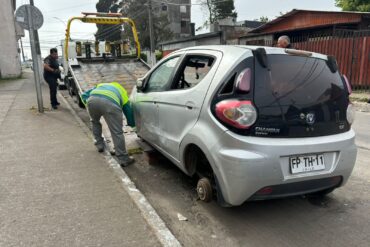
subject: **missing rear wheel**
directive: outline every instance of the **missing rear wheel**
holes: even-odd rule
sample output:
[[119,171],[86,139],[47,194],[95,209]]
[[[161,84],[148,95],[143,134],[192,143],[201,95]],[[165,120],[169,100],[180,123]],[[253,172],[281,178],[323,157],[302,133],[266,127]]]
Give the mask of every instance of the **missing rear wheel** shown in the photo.
[[205,202],[209,202],[212,200],[213,196],[213,192],[211,183],[209,179],[204,177],[204,178],[199,179],[198,183],[197,184],[197,193],[199,197],[199,199]]

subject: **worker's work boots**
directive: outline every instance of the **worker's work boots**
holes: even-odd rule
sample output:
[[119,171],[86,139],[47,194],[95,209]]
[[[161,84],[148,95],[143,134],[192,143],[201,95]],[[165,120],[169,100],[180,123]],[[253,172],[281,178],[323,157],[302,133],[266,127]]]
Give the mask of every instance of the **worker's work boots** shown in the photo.
[[134,163],[135,161],[136,160],[132,157],[128,156],[126,157],[125,157],[121,159],[120,160],[119,162],[121,167],[126,167]]
[[98,152],[102,153],[104,151],[105,147],[105,145],[103,144],[95,144],[96,147]]

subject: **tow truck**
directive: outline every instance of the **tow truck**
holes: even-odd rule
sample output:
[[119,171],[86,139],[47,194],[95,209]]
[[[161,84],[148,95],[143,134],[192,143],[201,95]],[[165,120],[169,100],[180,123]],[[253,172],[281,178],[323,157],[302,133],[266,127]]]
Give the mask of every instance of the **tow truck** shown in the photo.
[[[80,107],[84,108],[80,95],[87,90],[102,82],[111,82],[116,81],[122,85],[130,95],[132,89],[136,84],[137,79],[142,77],[149,71],[150,66],[140,58],[141,49],[134,20],[124,17],[119,13],[92,13],[82,12],[82,16],[77,17],[73,17],[68,20],[65,39],[62,43],[63,57],[62,59],[64,79],[64,83],[68,91],[71,96],[76,96],[76,101]],[[119,40],[114,42],[93,40],[72,40],[70,36],[71,24],[77,20],[86,23],[109,25],[118,25],[129,24],[132,31],[136,54],[132,54],[130,47],[130,41],[126,40]]]

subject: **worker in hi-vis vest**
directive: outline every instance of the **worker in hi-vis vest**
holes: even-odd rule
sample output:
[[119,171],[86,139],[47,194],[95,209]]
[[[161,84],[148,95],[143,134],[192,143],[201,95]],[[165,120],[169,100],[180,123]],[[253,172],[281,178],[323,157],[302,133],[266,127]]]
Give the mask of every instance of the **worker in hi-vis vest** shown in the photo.
[[102,83],[91,89],[85,92],[81,96],[81,100],[87,107],[92,125],[92,130],[95,140],[95,144],[99,152],[103,152],[105,147],[104,140],[102,136],[102,126],[99,119],[103,116],[110,130],[115,149],[115,153],[120,165],[124,167],[134,163],[134,159],[128,155],[125,144],[125,141],[123,133],[123,116],[122,112],[125,114],[128,125],[133,127],[135,126],[132,112],[126,90],[117,82],[113,82],[109,83]]

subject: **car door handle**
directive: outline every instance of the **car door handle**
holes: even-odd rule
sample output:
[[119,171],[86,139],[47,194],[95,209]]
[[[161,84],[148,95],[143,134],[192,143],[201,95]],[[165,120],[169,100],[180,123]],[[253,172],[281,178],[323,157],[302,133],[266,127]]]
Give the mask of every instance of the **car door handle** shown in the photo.
[[192,102],[186,102],[186,104],[185,104],[187,109],[191,110],[192,109],[194,108],[194,103]]

